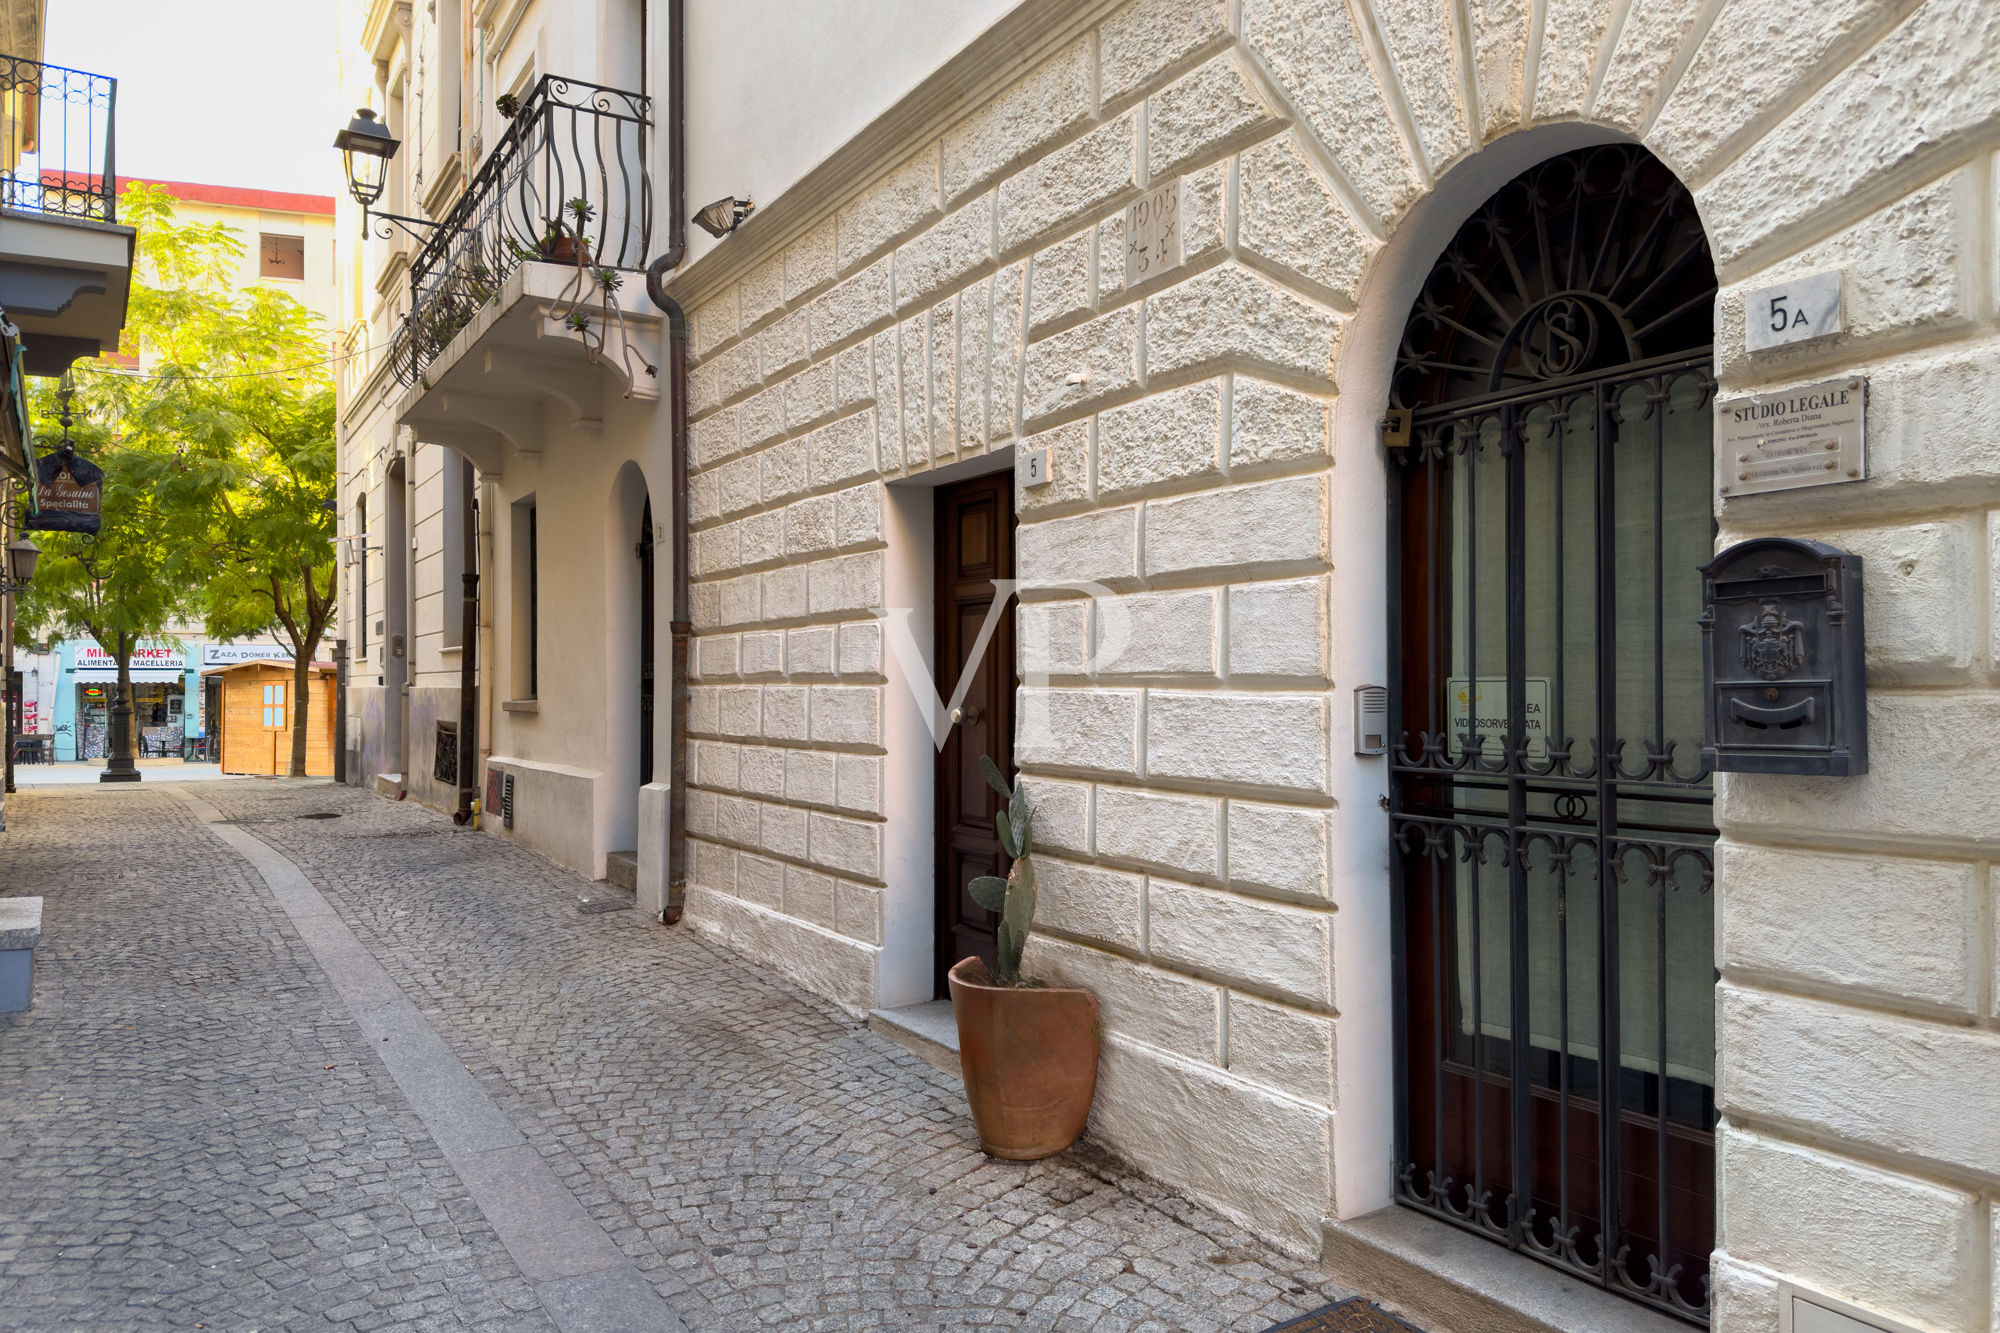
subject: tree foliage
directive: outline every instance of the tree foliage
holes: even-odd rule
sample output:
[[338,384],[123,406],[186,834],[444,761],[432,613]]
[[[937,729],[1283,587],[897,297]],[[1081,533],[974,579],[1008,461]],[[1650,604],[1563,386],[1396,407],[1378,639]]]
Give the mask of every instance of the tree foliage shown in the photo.
[[[166,191],[136,182],[121,197],[121,217],[138,228],[138,248],[123,350],[142,359],[140,374],[106,361],[79,364],[78,395],[101,442],[93,456],[105,469],[105,531],[93,539],[52,541],[77,572],[60,576],[57,587],[88,582],[129,610],[122,618],[156,634],[177,614],[199,614],[209,635],[225,638],[280,631],[294,650],[292,776],[304,775],[309,667],[334,613],[336,460],[333,395],[322,322],[286,293],[261,288],[237,289],[232,279],[244,253],[241,238],[223,223],[178,223]],[[115,549],[133,577],[109,582],[101,572]]]

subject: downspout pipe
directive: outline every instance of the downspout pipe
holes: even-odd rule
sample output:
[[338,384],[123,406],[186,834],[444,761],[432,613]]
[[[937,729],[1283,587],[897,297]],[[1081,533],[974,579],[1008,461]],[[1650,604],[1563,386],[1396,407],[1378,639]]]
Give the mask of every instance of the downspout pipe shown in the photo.
[[649,297],[667,316],[669,344],[667,349],[670,445],[671,637],[669,703],[670,712],[667,883],[660,921],[675,924],[683,912],[687,871],[687,728],[689,642],[691,637],[687,372],[688,324],[682,307],[665,291],[665,283],[685,259],[687,232],[685,130],[684,0],[667,0],[668,88],[667,107],[669,232],[667,250],[648,265],[645,282]]
[[475,467],[470,459],[459,455],[455,463],[461,470],[462,578],[460,655],[461,659],[460,704],[457,743],[458,788],[452,820],[461,827],[471,824],[479,781],[478,728],[478,642],[479,621],[478,528]]

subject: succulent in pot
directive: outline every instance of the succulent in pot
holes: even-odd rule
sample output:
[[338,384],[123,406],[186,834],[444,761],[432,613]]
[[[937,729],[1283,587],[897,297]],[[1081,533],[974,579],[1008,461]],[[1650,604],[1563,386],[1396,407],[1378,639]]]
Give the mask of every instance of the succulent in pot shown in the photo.
[[995,819],[1000,843],[1014,861],[1007,877],[980,876],[967,885],[973,900],[999,915],[995,966],[974,955],[957,963],[947,976],[960,1038],[961,1070],[981,1148],[991,1156],[1029,1161],[1062,1152],[1081,1136],[1094,1094],[1101,1032],[1096,998],[1084,989],[1049,986],[1021,974],[1021,961],[1031,930],[1036,903],[1031,810],[1022,787],[1008,784],[990,757],[981,756],[980,771],[1004,802]]

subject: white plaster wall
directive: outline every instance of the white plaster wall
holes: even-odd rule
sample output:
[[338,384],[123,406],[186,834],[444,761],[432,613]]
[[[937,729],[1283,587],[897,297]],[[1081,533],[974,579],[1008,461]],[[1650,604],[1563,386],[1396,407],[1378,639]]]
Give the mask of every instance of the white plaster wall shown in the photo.
[[[1931,1329],[1994,1327],[1992,1064],[2000,1055],[1992,925],[1991,747],[1964,744],[2000,722],[2000,458],[1982,425],[1996,405],[1994,141],[2000,134],[2000,15],[1978,5],[1576,0],[1552,4],[1141,0],[996,92],[943,113],[815,218],[681,276],[694,319],[696,657],[694,921],[853,1007],[873,1001],[893,963],[845,944],[824,882],[914,902],[884,862],[842,862],[810,840],[812,820],[875,819],[889,848],[930,811],[851,809],[789,785],[833,752],[898,761],[909,742],[879,724],[834,742],[813,734],[820,698],[859,684],[890,705],[878,662],[848,664],[819,646],[862,619],[866,593],[894,597],[909,538],[841,528],[842,501],[1017,442],[1050,450],[1053,484],[1020,495],[1022,575],[1092,578],[1124,596],[1096,605],[1038,596],[1018,613],[1024,669],[1049,676],[1025,697],[1019,746],[1048,856],[1035,966],[1099,991],[1108,1041],[1093,1133],[1283,1242],[1312,1248],[1319,1216],[1363,1213],[1390,1198],[1389,939],[1380,762],[1348,755],[1347,690],[1383,670],[1380,417],[1388,362],[1415,282],[1467,211],[1533,160],[1606,138],[1645,142],[1693,186],[1719,262],[1718,371],[1728,392],[1854,373],[1871,378],[1869,481],[1723,505],[1723,540],[1772,531],[1839,541],[1867,559],[1873,773],[1855,781],[1741,777],[1718,782],[1722,1204],[1716,1323],[1726,1333],[1773,1330],[1781,1276]],[[1740,351],[1743,289],[1831,265],[1848,271],[1849,334],[1755,360]],[[1188,211],[1184,268],[1128,293],[1116,267],[1124,204],[1150,183],[1180,175]],[[1303,652],[1264,631],[1270,620],[1327,627]],[[806,36],[772,60],[810,60]]]

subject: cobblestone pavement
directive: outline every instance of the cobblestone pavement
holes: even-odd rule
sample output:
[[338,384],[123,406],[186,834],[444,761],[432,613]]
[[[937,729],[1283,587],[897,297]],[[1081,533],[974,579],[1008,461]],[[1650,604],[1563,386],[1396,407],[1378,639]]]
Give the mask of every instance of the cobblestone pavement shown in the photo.
[[[296,862],[578,1200],[691,1330],[1000,1328],[1122,1330],[1258,1330],[1350,1293],[1086,1145],[1045,1163],[1001,1163],[978,1153],[957,1083],[800,990],[684,929],[664,929],[631,911],[580,911],[607,892],[495,837],[458,830],[433,812],[322,783],[203,783],[200,797]],[[18,792],[0,846],[0,892],[49,896],[37,1011],[0,1022],[0,1168],[19,1182],[0,1194],[0,1328],[375,1328],[546,1327],[528,1287],[250,869],[164,792]]]

